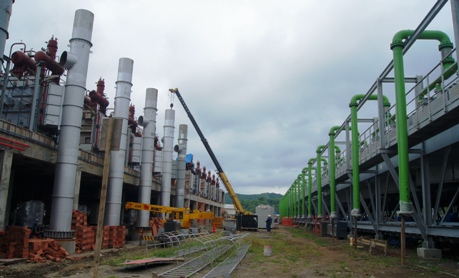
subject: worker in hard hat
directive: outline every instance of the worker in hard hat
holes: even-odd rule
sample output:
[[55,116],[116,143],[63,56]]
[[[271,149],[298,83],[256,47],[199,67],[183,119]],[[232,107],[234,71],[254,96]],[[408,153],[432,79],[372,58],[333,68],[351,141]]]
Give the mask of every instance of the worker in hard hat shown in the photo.
[[271,228],[272,220],[271,215],[268,215],[268,217],[266,221],[266,229],[269,234],[271,232]]

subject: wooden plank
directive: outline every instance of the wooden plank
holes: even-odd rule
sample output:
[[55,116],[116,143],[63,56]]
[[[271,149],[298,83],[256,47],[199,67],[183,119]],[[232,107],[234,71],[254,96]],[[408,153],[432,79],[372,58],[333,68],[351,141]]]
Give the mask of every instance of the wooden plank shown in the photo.
[[[95,248],[94,253],[95,264],[94,268],[93,277],[98,277],[98,271],[100,263],[100,254],[103,238],[103,229],[105,209],[107,192],[108,188],[108,184],[110,163],[110,149],[105,151],[103,174],[101,189],[101,194],[99,207],[96,240]],[[107,134],[113,134],[114,120],[112,116],[109,120]],[[112,141],[112,136],[106,136],[106,145],[111,147]]]

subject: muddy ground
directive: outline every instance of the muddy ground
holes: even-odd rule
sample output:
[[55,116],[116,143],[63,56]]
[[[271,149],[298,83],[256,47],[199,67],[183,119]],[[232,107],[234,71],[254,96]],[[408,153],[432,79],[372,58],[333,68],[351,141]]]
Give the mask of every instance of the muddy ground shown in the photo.
[[[310,232],[299,228],[279,227],[269,234],[264,230],[249,233],[252,245],[247,254],[231,275],[231,277],[324,277],[449,277],[459,277],[459,258],[429,259],[421,259],[417,257],[415,248],[407,250],[406,264],[401,266],[400,248],[389,247],[387,257],[384,253],[379,247],[373,254],[369,254],[367,245],[357,248],[351,247],[348,240],[336,240],[326,237],[319,237]],[[71,277],[75,278],[92,277],[94,272],[94,259],[91,253],[76,256],[79,260],[66,260],[62,262],[32,263],[21,262],[0,267],[0,277],[36,277]],[[129,268],[116,265],[125,260],[147,257],[145,253],[145,246],[133,242],[120,249],[112,250],[105,250],[102,254],[102,262],[99,268],[99,277],[152,277],[153,272],[160,273],[177,266],[176,264]],[[191,277],[202,277],[213,267],[209,266]],[[268,252],[271,248],[271,256],[266,256]],[[189,260],[193,256],[189,256],[184,259]]]

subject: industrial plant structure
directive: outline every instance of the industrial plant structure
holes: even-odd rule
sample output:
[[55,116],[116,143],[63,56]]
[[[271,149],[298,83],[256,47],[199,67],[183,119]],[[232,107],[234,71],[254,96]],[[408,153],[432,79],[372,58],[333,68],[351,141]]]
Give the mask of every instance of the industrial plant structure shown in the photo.
[[[76,10],[69,50],[57,56],[58,42],[53,36],[48,41],[47,48],[42,51],[34,51],[24,42],[11,43],[11,49],[4,49],[8,35],[8,27],[14,0],[0,0],[0,52],[2,56],[0,122],[0,230],[4,230],[10,225],[21,225],[30,226],[37,219],[45,225],[45,236],[59,240],[69,252],[75,248],[75,231],[72,227],[72,215],[76,209],[85,212],[88,217],[88,225],[97,223],[97,218],[103,178],[107,174],[108,189],[106,195],[104,225],[114,227],[149,228],[150,212],[141,210],[135,215],[125,212],[124,204],[130,201],[211,211],[216,216],[221,216],[225,192],[220,188],[218,178],[198,163],[194,164],[192,155],[187,153],[187,125],[179,125],[177,143],[175,143],[175,110],[166,109],[163,135],[159,136],[156,120],[158,91],[153,88],[146,88],[144,115],[137,118],[130,100],[134,61],[128,58],[119,58],[114,109],[109,113],[109,101],[104,93],[105,83],[103,78],[96,80],[87,80],[87,75],[92,33],[94,26],[94,15],[88,10]],[[108,121],[111,117],[117,120],[112,133],[107,135]],[[104,168],[104,158],[108,151],[111,158]],[[97,82],[97,88],[87,88],[86,83]],[[107,137],[112,137],[112,145],[106,145]],[[174,160],[174,149],[177,154]]]
[[[280,214],[285,223],[307,226],[325,222],[323,234],[337,232],[326,223],[332,223],[352,234],[371,234],[377,239],[386,239],[391,236],[397,238],[400,234],[423,244],[418,250],[418,256],[441,256],[441,246],[459,243],[459,166],[459,90],[457,61],[459,55],[453,45],[459,43],[459,1],[451,0],[449,6],[446,1],[438,1],[415,30],[401,30],[395,34],[387,49],[393,53],[393,59],[380,75],[366,93],[352,92],[341,92],[349,95],[349,116],[342,122],[329,127],[329,133],[324,135],[324,144],[317,147],[316,151],[304,159],[304,168],[299,170],[299,176],[293,177],[293,182],[280,203]],[[415,76],[405,76],[403,55],[415,47],[418,40],[433,40],[438,42],[438,48],[433,48],[418,61],[434,54],[438,59],[438,65],[426,72],[420,72]],[[429,24],[442,8],[452,8],[452,20],[455,36],[451,38],[441,30],[429,30]]]

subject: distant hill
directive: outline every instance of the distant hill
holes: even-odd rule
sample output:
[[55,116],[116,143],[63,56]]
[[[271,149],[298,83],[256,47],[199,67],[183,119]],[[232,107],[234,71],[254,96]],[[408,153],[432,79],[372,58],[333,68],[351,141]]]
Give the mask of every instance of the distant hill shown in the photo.
[[[236,194],[241,204],[245,210],[254,213],[256,212],[256,207],[259,205],[269,205],[273,207],[276,213],[280,212],[279,211],[279,203],[283,195],[275,193],[263,193],[259,194]],[[225,204],[233,204],[232,200],[228,193],[225,196]]]

